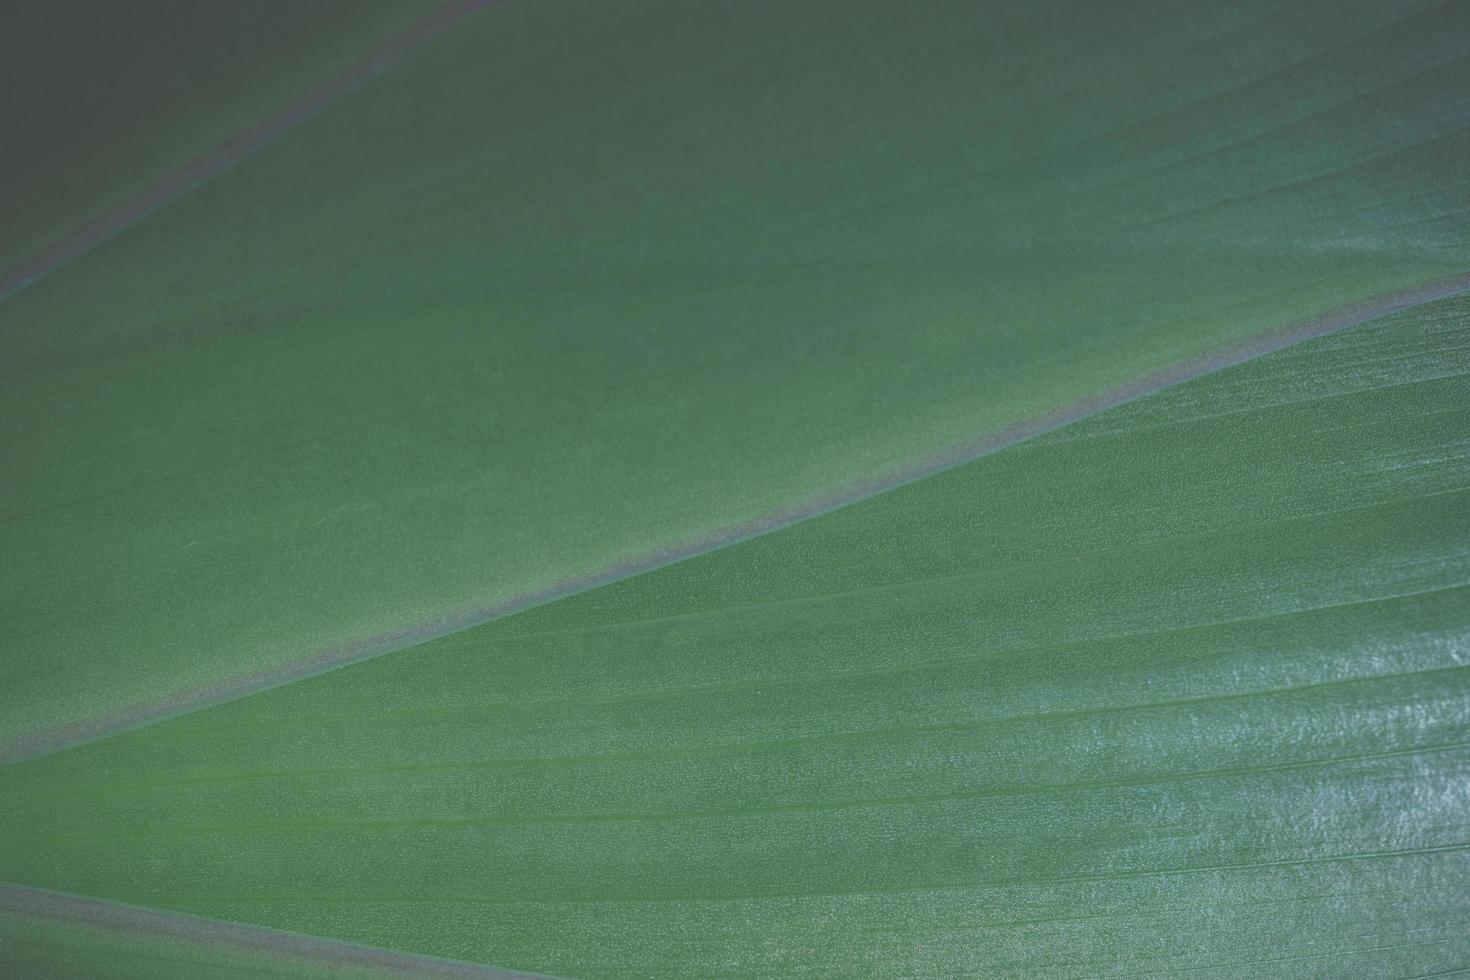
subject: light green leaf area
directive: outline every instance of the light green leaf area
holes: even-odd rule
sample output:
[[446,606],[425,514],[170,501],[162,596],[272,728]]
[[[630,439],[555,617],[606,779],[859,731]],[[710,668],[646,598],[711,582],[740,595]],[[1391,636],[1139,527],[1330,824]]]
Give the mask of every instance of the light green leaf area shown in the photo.
[[1408,976],[1464,968],[1470,954],[1470,299],[1455,298],[1324,337],[1142,399],[1011,449],[757,539],[431,642],[80,748],[0,769],[1,879],[417,952],[567,976],[1008,975]]
[[[1009,430],[1072,414],[1181,364],[1222,364],[1278,330],[1470,269],[1466,119],[1470,8],[1460,4],[1155,0],[1127,3],[838,3],[539,0],[492,7],[246,162],[0,305],[0,664],[0,747],[14,755],[250,690],[326,665],[411,644],[557,594],[767,529],[983,448]],[[1093,498],[1070,468],[1051,490],[1027,483],[1021,497]],[[1098,533],[1145,519],[1128,510],[1090,514]]]

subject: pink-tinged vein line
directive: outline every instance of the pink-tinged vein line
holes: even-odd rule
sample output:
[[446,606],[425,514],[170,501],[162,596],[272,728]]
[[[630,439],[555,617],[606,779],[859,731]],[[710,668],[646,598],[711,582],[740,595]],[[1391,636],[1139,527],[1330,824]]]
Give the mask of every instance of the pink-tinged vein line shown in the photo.
[[733,545],[811,519],[970,462],[1155,392],[1249,361],[1285,347],[1409,309],[1470,292],[1470,273],[1375,297],[1209,351],[1030,418],[935,452],[901,469],[856,482],[743,522],[575,577],[571,577],[483,605],[453,611],[372,636],[356,638],[277,665],[167,694],[156,700],[134,703],[102,715],[67,723],[0,742],[0,766],[14,764],[298,681],[364,660],[395,652]]
[[390,975],[474,978],[534,978],[538,975],[274,929],[219,920],[169,910],[149,908],[39,888],[0,882],[0,913],[37,920],[81,923],[109,933],[149,936],[191,943],[221,951],[260,952],[296,961],[299,967],[327,964],[334,967],[357,967]]
[[135,198],[73,230],[0,278],[0,302],[116,235],[138,221],[266,147],[270,143],[398,63],[412,51],[497,0],[459,0],[441,7],[400,34],[386,41],[334,77],[322,83],[271,116],[231,136],[155,182]]

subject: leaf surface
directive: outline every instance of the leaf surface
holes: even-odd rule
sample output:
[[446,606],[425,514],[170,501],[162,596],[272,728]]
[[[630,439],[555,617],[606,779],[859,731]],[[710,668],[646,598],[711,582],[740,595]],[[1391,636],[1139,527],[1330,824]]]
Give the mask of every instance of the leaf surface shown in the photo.
[[0,877],[146,905],[507,967],[574,976],[929,975],[1408,976],[1458,969],[1469,955],[1470,814],[1470,300],[1458,297],[1322,338],[1140,400],[1011,449],[772,534],[416,647],[97,743],[0,770]]
[[559,0],[494,6],[263,151],[0,304],[0,549],[1,751],[22,758],[414,643],[815,514],[1199,371],[1432,294],[1470,267],[1464,214],[1468,16],[1464,5],[1353,3],[933,3],[701,4]]
[[155,183],[257,120],[279,110],[433,8],[433,0],[316,0],[308,5],[270,0],[248,4],[202,4],[186,0],[150,0],[146,3],[119,4],[103,0],[56,0],[16,6],[7,18],[0,49],[8,83],[0,94],[0,119],[4,119],[4,181],[0,183],[0,294],[10,292],[7,273],[116,209],[126,208]]
[[106,977],[112,980],[159,980],[170,977],[207,980],[310,975],[327,980],[361,980],[408,975],[507,979],[529,975],[349,944],[29,888],[0,884],[0,968],[7,978]]

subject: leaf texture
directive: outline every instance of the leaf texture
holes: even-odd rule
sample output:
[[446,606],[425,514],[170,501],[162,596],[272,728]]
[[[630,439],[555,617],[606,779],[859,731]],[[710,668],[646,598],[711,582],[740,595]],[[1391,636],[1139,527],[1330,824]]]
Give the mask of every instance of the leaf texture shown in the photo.
[[1466,962],[1470,762],[1470,300],[1458,297],[1322,338],[1140,400],[1014,448],[772,534],[474,629],[128,734],[0,770],[0,877],[140,904],[502,966],[571,976],[992,975],[1404,976],[1454,971]]
[[[18,5],[9,13],[0,46],[8,83],[0,93],[0,117],[4,122],[4,181],[0,183],[0,295],[11,291],[10,273],[117,209],[127,209],[151,185],[186,166],[212,143],[222,142],[348,67],[362,50],[370,49],[433,9],[432,0],[316,0],[312,3],[201,4],[187,0],[151,0],[123,5],[103,0],[56,0],[42,4]],[[116,215],[123,223],[142,214]]]
[[268,148],[0,304],[0,547],[1,755],[18,759],[430,639],[550,599],[751,536],[931,472],[1179,378],[1450,289],[1470,267],[1465,208],[1467,7],[1426,3],[992,3],[713,3],[552,1],[493,6]]
[[186,977],[196,980],[274,976],[311,976],[331,980],[358,980],[405,975],[502,980],[530,975],[349,944],[29,888],[0,884],[0,964],[7,978],[106,977],[115,980],[157,980],[161,977]]

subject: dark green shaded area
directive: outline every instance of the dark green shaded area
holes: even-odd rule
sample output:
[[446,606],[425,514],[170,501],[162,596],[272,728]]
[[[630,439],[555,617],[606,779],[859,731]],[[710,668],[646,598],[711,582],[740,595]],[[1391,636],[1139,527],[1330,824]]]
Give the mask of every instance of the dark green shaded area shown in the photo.
[[1465,966],[1470,814],[1470,301],[1461,297],[1301,345],[1150,397],[993,456],[759,539],[456,635],[112,739],[0,770],[0,878],[363,942],[572,976],[932,975],[1410,976]]
[[0,98],[5,143],[0,158],[0,271],[7,272],[34,252],[131,197],[185,162],[288,104],[392,34],[434,10],[433,0],[311,0],[255,0],[249,3],[201,3],[194,0],[151,0],[137,4],[104,0],[47,0],[9,5],[0,37],[0,67],[5,79]]
[[550,589],[828,502],[980,438],[1309,317],[1466,270],[1467,14],[1463,5],[1310,3],[938,4],[588,2],[513,3],[480,15],[264,152],[0,306],[0,550],[8,557],[0,577],[0,738],[10,740],[142,705],[158,711],[190,704],[187,693],[329,651],[343,657],[410,642]]

